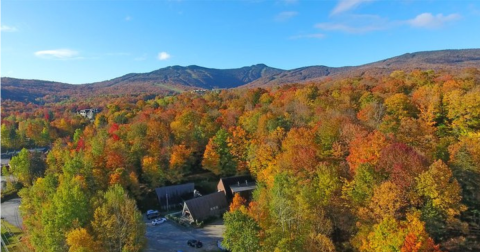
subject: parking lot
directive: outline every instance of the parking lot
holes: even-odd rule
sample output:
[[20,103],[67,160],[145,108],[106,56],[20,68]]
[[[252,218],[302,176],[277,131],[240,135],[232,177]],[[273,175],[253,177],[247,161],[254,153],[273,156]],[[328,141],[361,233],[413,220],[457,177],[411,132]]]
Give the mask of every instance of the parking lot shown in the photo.
[[[157,251],[174,252],[178,250],[186,252],[216,251],[220,251],[217,246],[217,240],[221,240],[225,227],[223,224],[223,220],[218,220],[205,226],[202,228],[194,228],[181,226],[171,220],[167,220],[166,222],[156,226],[152,226],[151,221],[147,221],[146,235],[147,239],[147,248],[145,251],[150,252]],[[187,245],[187,241],[191,239],[200,240],[203,244],[203,248],[193,248]]]
[[22,229],[22,219],[19,213],[19,207],[21,202],[21,198],[15,198],[9,200],[2,203],[1,204],[1,217],[5,219],[5,220],[21,229]]

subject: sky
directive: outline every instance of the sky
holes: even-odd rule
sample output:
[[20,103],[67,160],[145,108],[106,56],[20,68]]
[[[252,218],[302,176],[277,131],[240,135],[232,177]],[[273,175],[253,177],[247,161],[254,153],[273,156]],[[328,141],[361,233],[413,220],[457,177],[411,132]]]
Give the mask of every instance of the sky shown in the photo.
[[323,65],[334,67],[360,65],[412,52],[451,49],[480,48],[480,1],[476,0],[309,0],[135,0],[1,0],[1,55],[0,76],[55,81],[73,84],[89,83],[111,79],[130,73],[143,73],[174,65],[186,66],[193,65],[221,69],[237,68],[262,63],[279,69],[292,69],[306,66]]

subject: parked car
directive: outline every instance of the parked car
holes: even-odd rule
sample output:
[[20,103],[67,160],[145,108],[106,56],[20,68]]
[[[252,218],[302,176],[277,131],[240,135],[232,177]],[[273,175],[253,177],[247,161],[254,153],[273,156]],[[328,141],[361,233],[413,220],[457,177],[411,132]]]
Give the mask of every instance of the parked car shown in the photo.
[[163,223],[167,220],[165,218],[156,218],[158,219],[154,219],[152,222],[152,225],[155,225],[153,226],[158,225]]
[[187,244],[192,247],[201,248],[203,245],[201,241],[197,240],[188,240]]
[[146,214],[146,216],[148,220],[152,219],[160,217],[159,216],[159,212],[155,210],[148,210]]

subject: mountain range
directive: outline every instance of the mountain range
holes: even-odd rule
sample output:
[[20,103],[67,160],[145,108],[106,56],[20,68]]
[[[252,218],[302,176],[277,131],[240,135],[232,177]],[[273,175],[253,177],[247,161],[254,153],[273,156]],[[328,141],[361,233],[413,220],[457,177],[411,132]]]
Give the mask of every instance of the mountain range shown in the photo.
[[388,74],[395,70],[427,69],[453,71],[465,68],[480,68],[480,49],[463,49],[461,50],[448,50],[408,53],[395,57],[359,66],[332,67],[324,66],[311,66],[288,70],[279,69],[260,64],[234,69],[215,69],[192,65],[184,67],[180,66],[172,66],[160,69],[147,73],[132,73],[113,79],[95,83],[76,85],[49,81],[17,79],[5,77],[1,77],[1,100],[11,99],[12,100],[33,102],[46,96],[62,99],[78,95],[114,95],[148,93],[173,93],[196,89],[216,89],[244,87],[263,87],[279,85],[290,83],[300,83],[318,81],[327,78],[337,78],[367,75],[374,75]]

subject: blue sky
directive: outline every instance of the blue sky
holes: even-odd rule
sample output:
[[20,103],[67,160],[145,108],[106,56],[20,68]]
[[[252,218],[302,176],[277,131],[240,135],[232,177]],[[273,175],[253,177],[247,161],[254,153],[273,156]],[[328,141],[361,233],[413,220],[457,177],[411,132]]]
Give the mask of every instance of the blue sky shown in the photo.
[[340,66],[365,64],[410,52],[447,49],[480,48],[480,1],[400,0],[341,0],[337,1],[273,0],[232,0],[228,1],[190,0],[167,0],[163,1],[147,0],[130,1],[122,0],[77,1],[71,0],[44,1],[38,0],[2,0],[1,5],[1,77],[50,80],[75,84],[107,80],[129,73],[149,72],[161,68],[174,65],[196,65],[220,69],[235,68],[263,63],[275,68],[288,69],[314,65]]

